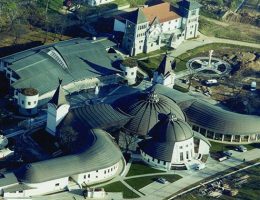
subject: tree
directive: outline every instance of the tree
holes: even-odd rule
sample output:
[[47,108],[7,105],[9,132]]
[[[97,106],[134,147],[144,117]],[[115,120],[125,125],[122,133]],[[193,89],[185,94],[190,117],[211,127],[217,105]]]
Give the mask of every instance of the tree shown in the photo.
[[65,126],[60,129],[60,136],[59,140],[61,145],[66,151],[70,152],[74,149],[76,141],[77,141],[78,137],[78,132],[75,131],[72,127],[68,126]]

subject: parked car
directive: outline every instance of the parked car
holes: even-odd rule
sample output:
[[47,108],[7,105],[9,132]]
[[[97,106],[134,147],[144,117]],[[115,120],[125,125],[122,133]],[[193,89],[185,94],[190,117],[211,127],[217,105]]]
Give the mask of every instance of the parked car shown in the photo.
[[226,157],[231,157],[232,156],[232,152],[230,151],[223,151],[223,155],[228,156]]
[[197,170],[201,170],[205,168],[206,167],[205,163],[201,163],[197,165],[195,169]]
[[157,182],[164,184],[168,183],[168,181],[164,178],[161,177],[157,179]]
[[245,146],[241,145],[240,145],[236,147],[235,148],[236,151],[245,152],[247,151],[247,148]]
[[207,86],[213,86],[218,84],[218,81],[215,79],[208,79],[210,80],[206,80],[205,83]]

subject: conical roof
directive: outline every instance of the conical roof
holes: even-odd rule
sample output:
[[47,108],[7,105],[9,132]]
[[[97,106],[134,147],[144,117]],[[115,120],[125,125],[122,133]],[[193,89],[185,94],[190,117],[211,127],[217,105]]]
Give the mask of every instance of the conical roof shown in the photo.
[[158,74],[163,74],[164,76],[169,73],[173,71],[173,68],[175,68],[175,64],[176,64],[173,58],[167,53],[166,53],[157,70]]
[[60,79],[59,81],[59,85],[54,94],[52,98],[49,102],[50,103],[51,103],[57,106],[58,108],[61,105],[65,104],[69,104],[68,103],[65,96],[63,89],[61,85],[62,81]]
[[155,91],[151,91],[144,93],[139,93],[125,97],[121,99],[114,103],[114,107],[116,107],[122,110],[128,114],[134,117],[124,126],[128,131],[134,134],[138,134],[144,136],[148,133],[153,126],[159,121],[159,114],[167,114],[172,111],[176,116],[176,117],[180,119],[185,120],[185,116],[177,104],[173,101],[167,97],[156,93]]

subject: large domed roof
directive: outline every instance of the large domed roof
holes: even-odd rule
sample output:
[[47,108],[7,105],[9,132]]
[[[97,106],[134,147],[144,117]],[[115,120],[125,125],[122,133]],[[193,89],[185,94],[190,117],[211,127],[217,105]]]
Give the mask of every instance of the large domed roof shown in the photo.
[[153,127],[159,120],[159,114],[167,114],[171,112],[175,115],[178,119],[185,120],[185,117],[182,111],[176,103],[172,100],[164,95],[158,94],[154,91],[143,93],[137,93],[133,95],[130,95],[119,100],[114,103],[114,107],[116,107],[122,110],[133,117],[125,126],[126,129],[133,134],[146,135]]
[[185,121],[178,119],[175,115],[171,114],[170,114],[166,116],[163,116],[161,120],[154,126],[148,134],[153,138],[153,140],[161,143],[165,143],[165,142],[169,143],[173,143],[182,141],[187,140],[193,137],[194,134],[190,126]]
[[193,137],[193,132],[192,130],[186,122],[180,119],[177,119],[175,115],[170,114],[167,116],[162,117],[158,123],[153,127],[149,133],[149,135],[153,138],[142,140],[139,144],[140,149],[147,154],[151,156],[160,160],[162,160],[170,162],[172,158],[173,149],[174,149],[176,141],[177,142],[181,142],[189,139]]

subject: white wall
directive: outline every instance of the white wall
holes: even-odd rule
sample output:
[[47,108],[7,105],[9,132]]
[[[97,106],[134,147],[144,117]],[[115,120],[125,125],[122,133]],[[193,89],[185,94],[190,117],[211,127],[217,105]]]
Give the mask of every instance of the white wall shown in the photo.
[[[194,150],[194,142],[193,138],[191,138],[189,139],[184,141],[178,142],[175,143],[172,155],[172,158],[171,163],[174,164],[183,164],[187,162],[193,158],[194,158],[195,155]],[[181,154],[183,154],[183,160],[181,160]],[[188,157],[187,159],[187,155],[188,153]]]
[[23,94],[20,92],[18,95],[18,105],[23,108],[28,109],[36,108],[38,104],[39,94],[31,96],[27,96]]
[[127,79],[128,83],[128,85],[132,85],[136,83],[137,71],[138,67],[137,66],[135,67],[127,67],[123,65],[121,65],[122,70],[124,70],[125,74],[125,78]]
[[152,157],[141,150],[141,155],[144,162],[151,166],[155,168],[158,168],[162,170],[169,170],[171,165],[170,164],[169,162],[165,162],[161,160],[160,159],[158,163],[158,159]]
[[205,141],[201,140],[200,139],[199,144],[198,154],[203,154],[201,155],[209,154],[209,151],[210,147]]
[[115,18],[114,25],[114,30],[113,28],[114,31],[125,32],[125,28],[126,24],[116,19]]
[[161,26],[164,33],[171,32],[174,30],[181,28],[181,22],[182,22],[181,18],[176,18],[178,19],[175,19],[161,23]]
[[117,173],[119,165],[119,162],[114,165],[110,167],[102,169],[100,169],[96,171],[89,172],[76,175],[71,176],[75,182],[76,181],[80,185],[84,183],[89,184],[95,183],[97,182],[101,182],[106,179],[111,178]]
[[47,123],[46,130],[50,132],[51,134],[55,135],[56,129],[56,128],[59,124],[62,121],[69,111],[70,105],[66,104],[64,104],[60,106],[57,108],[56,107],[54,104],[48,103],[47,119]]

